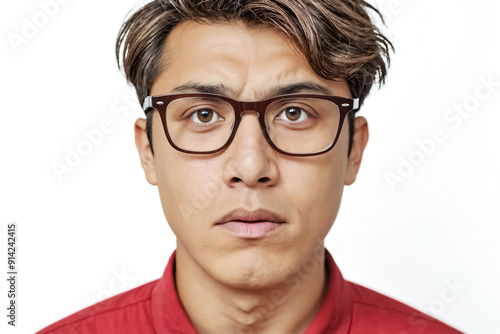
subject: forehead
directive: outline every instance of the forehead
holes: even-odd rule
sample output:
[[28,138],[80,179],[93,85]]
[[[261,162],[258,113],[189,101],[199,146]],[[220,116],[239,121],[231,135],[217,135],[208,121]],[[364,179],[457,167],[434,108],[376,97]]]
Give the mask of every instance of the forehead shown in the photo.
[[164,48],[164,66],[163,71],[153,85],[151,95],[157,95],[174,93],[178,87],[185,87],[191,83],[206,85],[223,86],[230,97],[249,100],[260,99],[269,97],[277,86],[284,86],[302,82],[311,82],[325,87],[334,95],[349,96],[349,91],[345,82],[340,82],[324,79],[315,73],[305,58],[282,32],[276,28],[268,26],[249,27],[240,22],[224,23],[197,23],[189,21],[181,24],[174,28],[167,39]]

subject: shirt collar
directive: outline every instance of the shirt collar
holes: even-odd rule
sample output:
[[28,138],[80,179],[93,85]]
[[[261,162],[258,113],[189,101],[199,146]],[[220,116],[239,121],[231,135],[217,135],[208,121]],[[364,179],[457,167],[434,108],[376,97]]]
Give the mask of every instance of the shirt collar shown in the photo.
[[[317,315],[303,334],[332,333],[344,334],[349,332],[349,328],[352,316],[352,303],[347,284],[329,252],[325,248],[325,268],[329,274],[329,285],[327,294]],[[170,258],[162,278],[158,281],[152,292],[151,302],[153,323],[156,333],[173,333],[194,334],[198,333],[191,323],[179,299],[176,291],[175,276],[175,250]]]

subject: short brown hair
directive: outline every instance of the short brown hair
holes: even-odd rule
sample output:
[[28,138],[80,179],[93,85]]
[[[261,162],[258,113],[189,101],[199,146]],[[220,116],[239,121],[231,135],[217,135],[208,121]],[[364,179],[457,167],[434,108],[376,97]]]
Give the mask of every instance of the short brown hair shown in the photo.
[[[153,84],[161,72],[164,61],[163,46],[172,29],[183,21],[210,22],[225,22],[240,21],[249,26],[267,25],[275,27],[284,32],[306,58],[314,71],[320,76],[328,80],[341,79],[346,80],[352,95],[359,98],[361,105],[375,82],[382,84],[385,80],[390,60],[391,43],[372,22],[368,10],[372,11],[381,18],[379,11],[364,0],[154,0],[141,8],[130,17],[122,26],[116,42],[116,56],[119,64],[124,70],[127,80],[135,86],[140,103],[149,95]],[[352,143],[352,136],[354,132],[354,113],[350,113],[349,123]],[[152,148],[151,135],[151,117],[149,112],[147,125],[149,138]]]

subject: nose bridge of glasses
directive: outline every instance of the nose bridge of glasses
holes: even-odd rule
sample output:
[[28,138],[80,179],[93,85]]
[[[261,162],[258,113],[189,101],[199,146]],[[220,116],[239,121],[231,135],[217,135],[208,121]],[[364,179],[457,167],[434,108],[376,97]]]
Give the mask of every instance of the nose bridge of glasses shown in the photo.
[[260,101],[253,101],[249,102],[239,102],[237,107],[238,107],[237,111],[241,118],[246,113],[256,112],[258,119],[262,112],[261,110],[262,106],[262,102]]
[[[269,140],[264,123],[263,119],[264,113],[264,108],[266,107],[265,102],[261,101],[237,101],[236,105],[232,105],[235,109],[237,116],[239,119],[237,122],[239,125],[242,120],[245,114],[254,114],[257,116],[256,119],[258,122],[262,132],[263,137],[265,141],[269,142]],[[233,130],[236,132],[236,129]],[[238,128],[237,124],[236,128]]]

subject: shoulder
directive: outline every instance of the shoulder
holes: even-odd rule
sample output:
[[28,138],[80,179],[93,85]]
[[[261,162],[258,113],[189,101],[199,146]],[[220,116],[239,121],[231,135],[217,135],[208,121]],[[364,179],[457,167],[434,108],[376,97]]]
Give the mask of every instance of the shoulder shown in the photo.
[[352,301],[352,323],[351,334],[361,333],[368,329],[370,333],[389,333],[408,334],[412,333],[427,334],[462,333],[461,332],[427,315],[391,298],[359,285],[351,282],[346,282],[351,293]]
[[81,334],[90,333],[105,333],[107,334],[129,332],[134,332],[134,328],[140,328],[140,333],[153,333],[151,317],[151,308],[150,304],[152,291],[158,281],[154,281],[141,286],[100,302],[71,315],[53,324],[37,333],[38,334],[62,334],[77,333]]

